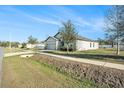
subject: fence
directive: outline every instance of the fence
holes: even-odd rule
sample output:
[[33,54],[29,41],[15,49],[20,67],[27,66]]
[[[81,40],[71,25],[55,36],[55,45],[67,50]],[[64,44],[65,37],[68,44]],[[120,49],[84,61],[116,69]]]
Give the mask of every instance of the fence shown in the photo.
[[1,88],[1,84],[2,74],[2,64],[3,54],[3,50],[4,49],[0,48],[0,86]]
[[[117,48],[117,45],[115,45],[112,47],[112,45],[99,45],[99,48],[103,48],[107,49],[111,48]],[[120,44],[120,50],[124,50],[124,44]]]
[[99,45],[99,48],[112,48],[112,45]]

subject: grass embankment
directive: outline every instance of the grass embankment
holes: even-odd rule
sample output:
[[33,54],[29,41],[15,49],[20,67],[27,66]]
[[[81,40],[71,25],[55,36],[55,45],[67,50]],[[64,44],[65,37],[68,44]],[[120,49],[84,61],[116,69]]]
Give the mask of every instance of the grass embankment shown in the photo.
[[92,82],[86,80],[84,81],[80,81],[73,78],[68,75],[66,75],[55,70],[54,67],[50,67],[50,66],[46,64],[42,64],[42,62],[39,62],[35,60],[28,58],[20,58],[19,56],[15,56],[13,57],[4,58],[3,69],[2,88],[3,87],[19,87],[23,88],[21,87],[66,87],[95,87]]
[[124,64],[124,51],[120,51],[120,55],[116,55],[116,50],[114,49],[99,49],[95,50],[91,50],[81,51],[69,52],[67,55],[67,52],[63,51],[48,51],[48,53],[56,54],[61,55],[70,56],[79,58],[83,58],[97,60],[108,62],[110,62]]
[[43,62],[45,63],[43,64],[48,64],[54,66],[56,69],[58,71],[65,74],[69,75],[73,78],[77,79],[81,81],[90,80],[88,81],[93,81],[96,88],[97,87],[103,87],[120,88],[124,87],[124,74],[123,70],[114,69],[105,67],[104,66],[100,66],[88,64],[86,64],[78,62],[67,60],[60,58],[56,58],[51,56],[41,55],[38,54],[34,56],[33,59],[38,60],[38,62],[44,63]]

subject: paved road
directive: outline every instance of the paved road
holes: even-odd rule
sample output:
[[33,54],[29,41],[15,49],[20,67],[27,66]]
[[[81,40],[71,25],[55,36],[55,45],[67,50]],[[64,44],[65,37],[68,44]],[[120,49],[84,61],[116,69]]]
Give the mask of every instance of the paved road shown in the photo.
[[[91,64],[102,66],[109,67],[110,68],[114,68],[124,70],[124,65],[123,64],[109,63],[111,62],[98,61],[92,60],[81,58],[68,57],[66,56],[58,55],[47,53],[43,53],[41,52],[39,53],[45,55],[59,58],[66,59],[74,61],[79,62]],[[72,61],[70,61],[70,62],[71,62]]]
[[3,54],[3,50],[4,49],[0,48],[0,85],[1,87],[1,83],[2,71],[2,64]]

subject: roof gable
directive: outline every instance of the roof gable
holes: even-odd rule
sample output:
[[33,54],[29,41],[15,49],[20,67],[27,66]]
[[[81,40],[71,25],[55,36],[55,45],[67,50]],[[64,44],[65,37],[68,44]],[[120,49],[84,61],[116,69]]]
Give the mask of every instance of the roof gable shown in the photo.
[[59,40],[57,38],[49,36],[45,41],[46,41],[51,38],[55,40]]
[[61,32],[59,32],[53,36],[56,38],[59,39],[61,38],[60,35],[61,37]]

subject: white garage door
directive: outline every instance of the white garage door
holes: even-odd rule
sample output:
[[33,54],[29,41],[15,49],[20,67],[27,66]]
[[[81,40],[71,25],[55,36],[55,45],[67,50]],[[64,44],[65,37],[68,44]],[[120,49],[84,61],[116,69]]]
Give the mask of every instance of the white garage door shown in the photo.
[[47,42],[47,49],[50,50],[56,50],[56,42]]

